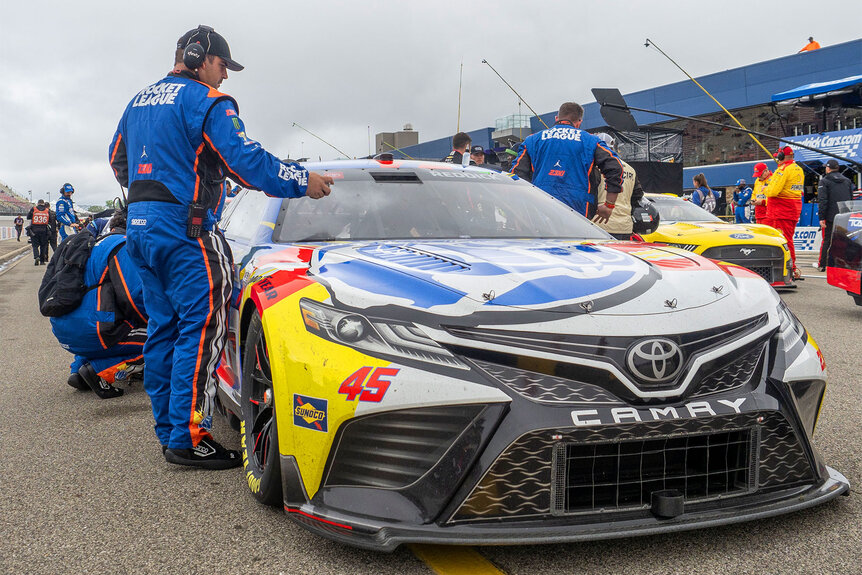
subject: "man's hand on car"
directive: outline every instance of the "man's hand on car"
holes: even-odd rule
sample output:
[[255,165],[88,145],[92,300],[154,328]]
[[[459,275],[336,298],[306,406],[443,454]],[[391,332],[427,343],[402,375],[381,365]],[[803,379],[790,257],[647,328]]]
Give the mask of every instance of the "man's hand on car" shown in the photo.
[[309,197],[313,199],[319,199],[332,193],[329,186],[334,183],[332,176],[324,176],[313,172],[309,172],[308,184],[306,194]]

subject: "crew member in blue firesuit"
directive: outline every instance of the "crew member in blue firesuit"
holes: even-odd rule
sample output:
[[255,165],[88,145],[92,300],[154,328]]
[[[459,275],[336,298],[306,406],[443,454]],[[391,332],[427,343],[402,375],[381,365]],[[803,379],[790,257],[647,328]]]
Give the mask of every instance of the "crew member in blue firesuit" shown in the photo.
[[[617,195],[622,189],[623,179],[623,167],[619,159],[598,137],[579,129],[583,118],[583,108],[576,103],[568,102],[560,106],[554,127],[528,136],[520,145],[511,172],[525,179],[566,204],[577,212],[599,223],[606,223],[614,208]],[[597,206],[597,192],[602,174],[605,178],[607,191],[605,202]]]
[[185,33],[178,42],[174,69],[165,78],[141,90],[126,107],[109,149],[110,162],[119,183],[129,189],[127,241],[129,255],[140,267],[146,306],[149,317],[144,386],[151,399],[157,435],[167,462],[211,469],[224,469],[241,465],[240,453],[223,448],[210,434],[216,386],[215,372],[226,338],[227,313],[232,286],[230,249],[217,226],[225,201],[224,178],[229,177],[247,189],[262,190],[270,196],[322,198],[330,193],[331,177],[310,173],[298,164],[281,162],[248,136],[235,99],[217,90],[228,73],[244,69],[232,59],[227,40],[206,25]]
[[74,191],[73,186],[69,183],[65,183],[60,189],[60,197],[57,201],[55,207],[57,226],[61,243],[69,235],[75,233],[75,229],[71,226],[78,223],[78,219],[74,209],[74,204],[71,198]]
[[752,189],[748,187],[744,179],[738,179],[736,183],[736,188],[733,193],[733,198],[735,223],[751,223],[746,214],[746,209],[752,197]]
[[[82,390],[92,389],[101,399],[113,398],[123,394],[123,390],[111,385],[116,381],[121,381],[142,370],[147,318],[138,266],[130,260],[126,248],[125,213],[118,210],[107,224],[110,232],[101,236],[92,247],[85,269],[84,282],[86,286],[99,286],[88,291],[78,308],[65,315],[51,318],[52,330],[62,347],[74,354],[68,385]],[[98,232],[96,227],[80,232],[97,236]]]

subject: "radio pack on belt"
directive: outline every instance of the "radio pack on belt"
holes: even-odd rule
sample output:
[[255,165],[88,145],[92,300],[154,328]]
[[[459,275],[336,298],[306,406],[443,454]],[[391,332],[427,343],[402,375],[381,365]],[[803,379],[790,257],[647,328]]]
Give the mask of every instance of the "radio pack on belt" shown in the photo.
[[[98,239],[87,231],[70,236],[58,246],[48,265],[38,292],[39,308],[44,317],[60,317],[78,308],[87,292],[99,287],[101,283],[87,287],[84,280],[86,268],[92,248]],[[126,242],[120,242],[111,252],[109,260]]]

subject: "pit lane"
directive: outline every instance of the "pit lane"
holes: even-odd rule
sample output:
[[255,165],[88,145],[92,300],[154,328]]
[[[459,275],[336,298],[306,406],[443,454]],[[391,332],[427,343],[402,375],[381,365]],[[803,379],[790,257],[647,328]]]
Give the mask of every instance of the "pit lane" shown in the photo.
[[[35,293],[45,269],[23,258],[0,275],[0,530],[0,572],[31,573],[148,573],[217,571],[225,573],[471,573],[541,574],[572,573],[858,573],[862,535],[862,446],[860,428],[862,413],[862,309],[841,291],[828,286],[814,271],[798,288],[781,295],[807,327],[826,354],[830,382],[814,441],[826,461],[845,475],[853,485],[853,495],[810,510],[763,521],[685,533],[591,543],[521,547],[450,548],[402,548],[390,555],[351,549],[313,535],[290,522],[282,512],[259,506],[249,493],[241,470],[204,472],[166,465],[154,436],[149,401],[138,383],[118,399],[102,401],[65,385],[70,357],[52,338],[49,321],[38,313]],[[238,448],[239,438],[217,417],[215,433],[229,447]]]

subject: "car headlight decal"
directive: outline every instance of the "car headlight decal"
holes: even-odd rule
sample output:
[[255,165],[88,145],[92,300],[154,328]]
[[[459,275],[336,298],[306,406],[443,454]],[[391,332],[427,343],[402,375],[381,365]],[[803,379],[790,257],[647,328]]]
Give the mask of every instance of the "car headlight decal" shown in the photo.
[[412,324],[366,317],[353,312],[347,312],[303,297],[299,303],[303,320],[308,331],[324,339],[348,346],[370,355],[383,356],[392,356],[465,369],[470,369],[456,358],[447,350],[423,333],[421,329]]

